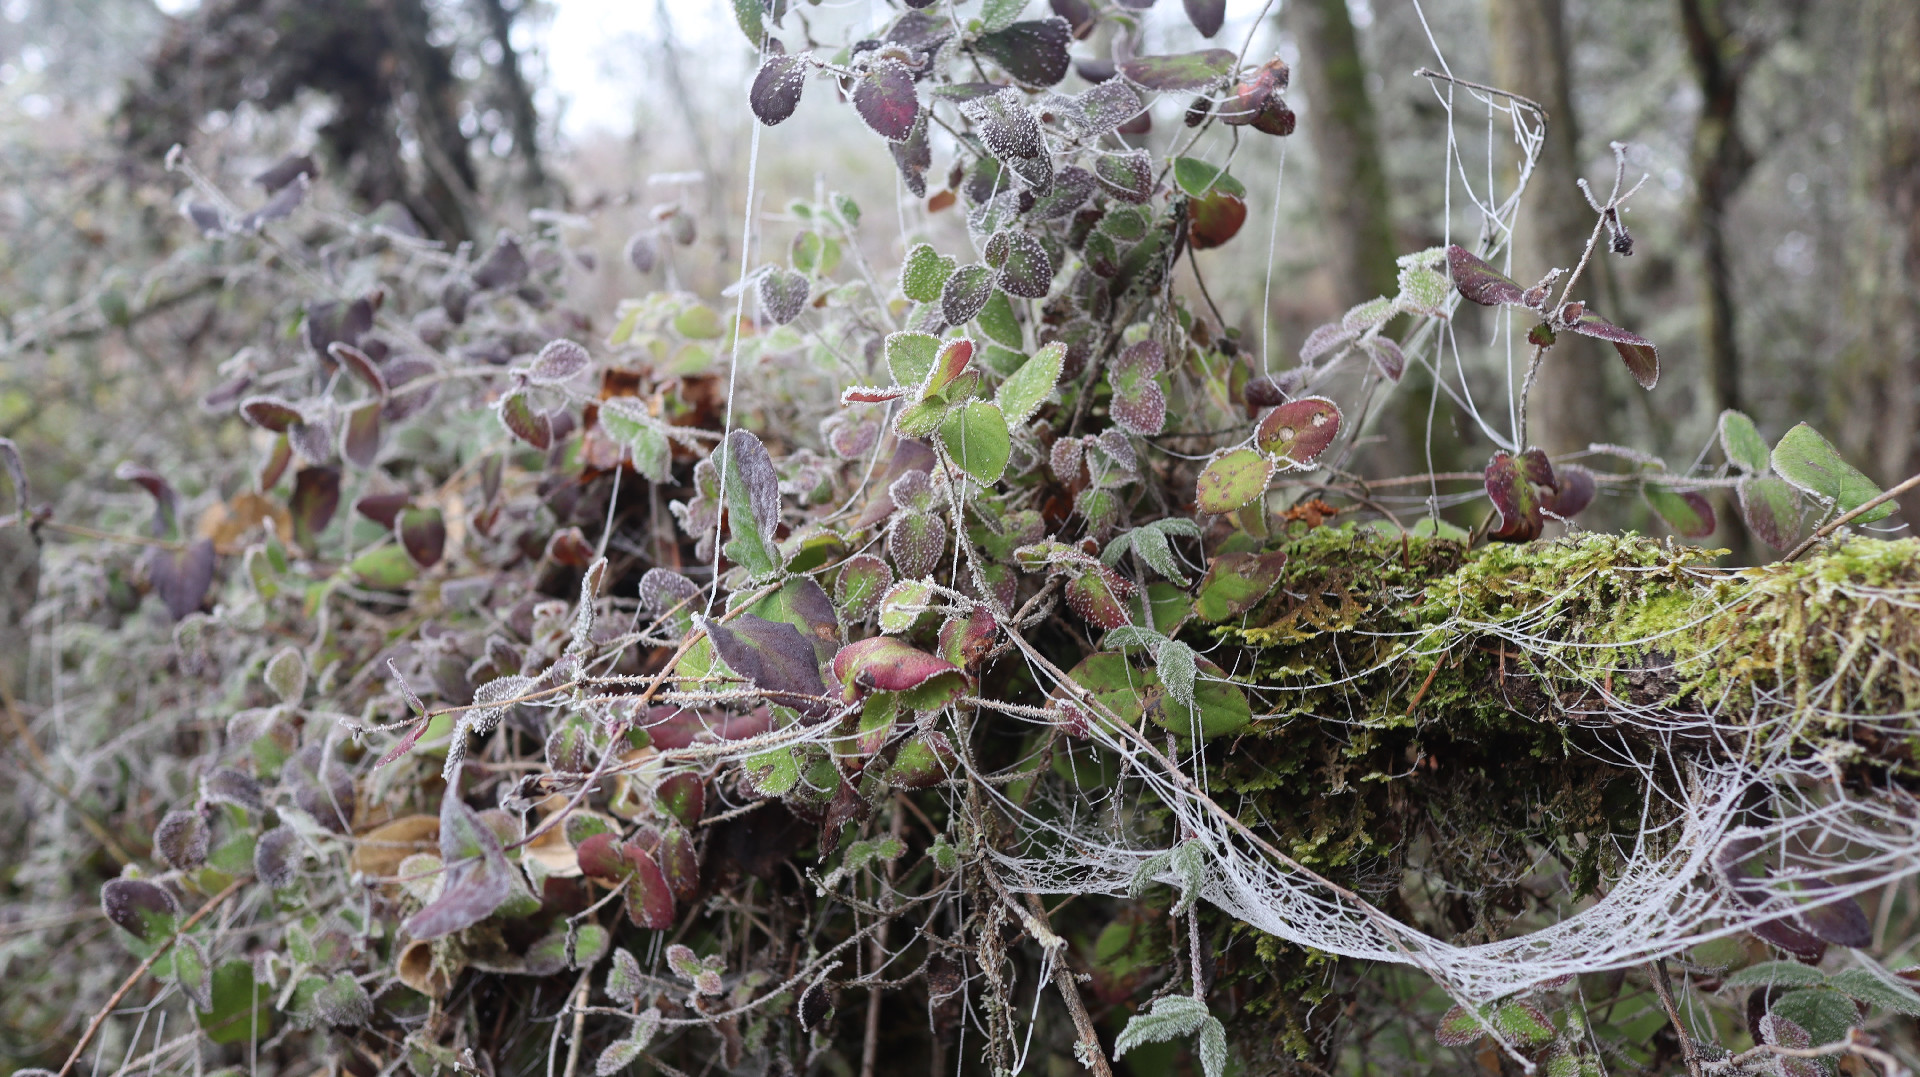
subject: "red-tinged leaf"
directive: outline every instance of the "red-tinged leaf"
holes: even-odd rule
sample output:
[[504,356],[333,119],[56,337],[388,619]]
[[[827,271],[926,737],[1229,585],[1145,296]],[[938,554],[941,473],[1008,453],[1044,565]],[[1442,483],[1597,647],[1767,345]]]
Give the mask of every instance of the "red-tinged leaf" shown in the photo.
[[1230,126],[1251,126],[1262,132],[1282,137],[1292,134],[1296,124],[1296,116],[1284,101],[1283,93],[1290,79],[1290,70],[1283,60],[1276,58],[1263,65],[1248,78],[1235,86],[1232,100],[1223,106],[1220,112],[1221,119]]
[[405,490],[364,495],[355,502],[353,509],[365,518],[378,524],[384,529],[392,530],[399,513],[410,503],[410,496]]
[[389,764],[410,752],[423,736],[429,724],[429,720],[424,716],[412,722],[407,731],[375,764],[376,770]]
[[1287,560],[1286,551],[1217,554],[1209,563],[1207,572],[1201,582],[1194,606],[1195,615],[1210,623],[1219,623],[1246,613],[1273,591],[1279,580]]
[[912,132],[919,109],[912,73],[898,60],[886,59],[873,64],[857,81],[852,96],[855,109],[870,128],[892,142],[904,142]]
[[411,559],[422,568],[431,568],[440,561],[443,555],[447,533],[442,513],[436,508],[409,508],[397,515],[394,527],[397,538]]
[[313,354],[326,366],[331,366],[333,360],[328,351],[329,345],[337,341],[357,345],[361,337],[372,329],[375,310],[371,300],[365,297],[348,301],[328,300],[311,303],[306,307],[305,330],[306,341]]
[[593,364],[591,356],[585,347],[571,340],[559,338],[546,343],[526,371],[528,381],[540,385],[561,385],[573,380],[591,368]]
[[632,867],[632,874],[626,884],[626,905],[629,918],[637,925],[654,930],[663,930],[673,926],[675,903],[672,888],[657,861],[645,851],[634,845],[625,848],[625,854]]
[[1112,390],[1110,414],[1126,431],[1143,436],[1157,435],[1164,427],[1167,401],[1155,378],[1165,367],[1165,349],[1157,340],[1142,340],[1130,346],[1111,362],[1107,373]]
[[1489,264],[1458,245],[1451,245],[1447,251],[1449,271],[1455,287],[1464,298],[1479,305],[1525,305],[1524,298],[1525,289]]
[[685,827],[696,827],[704,814],[705,798],[705,782],[698,774],[682,772],[663,778],[655,790],[656,802],[662,812],[680,821]]
[[1094,174],[1097,181],[1108,193],[1126,202],[1146,203],[1152,195],[1153,183],[1151,160],[1147,152],[1142,149],[1125,153],[1107,153],[1096,159]]
[[1211,49],[1178,55],[1136,57],[1119,64],[1119,73],[1135,84],[1153,91],[1200,91],[1219,84],[1232,74],[1236,58],[1232,51],[1224,49]]
[[1189,227],[1188,232],[1190,245],[1197,250],[1211,249],[1223,245],[1234,237],[1244,225],[1248,211],[1244,199],[1217,188],[1199,198],[1191,199],[1188,204]]
[[459,797],[456,789],[450,788],[444,793],[440,817],[440,845],[445,877],[440,896],[403,923],[403,930],[416,939],[433,939],[463,930],[487,918],[514,894],[514,868],[507,862],[496,834]]
[[337,341],[328,345],[328,354],[382,398],[388,394],[388,383],[379,366],[361,349],[345,342]]
[[510,432],[526,444],[543,451],[549,448],[552,442],[551,420],[545,413],[535,411],[526,393],[515,390],[502,397],[497,408],[500,419]]
[[157,942],[173,934],[178,922],[180,910],[177,902],[169,892],[146,880],[117,878],[106,882],[101,891],[102,910],[111,923],[144,942]]
[[966,618],[952,618],[942,625],[939,640],[940,656],[954,665],[968,669],[976,668],[993,647],[998,637],[998,623],[986,606],[976,605]]
[[263,492],[269,491],[277,484],[292,460],[291,444],[288,438],[283,434],[275,439],[266,459],[262,463],[257,479],[257,488]]
[[877,610],[881,598],[893,584],[893,574],[886,562],[870,554],[860,554],[850,558],[842,565],[835,589],[835,596],[840,616],[847,621],[864,620]]
[[1103,565],[1098,565],[1068,583],[1065,589],[1066,600],[1075,613],[1090,623],[1109,630],[1132,622],[1126,603],[1136,590],[1132,584],[1113,570]]
[[1558,487],[1553,496],[1542,501],[1544,511],[1562,520],[1571,519],[1589,505],[1597,492],[1597,484],[1592,471],[1578,465],[1565,465],[1555,470],[1555,477]]
[[1737,489],[1741,512],[1750,530],[1764,542],[1776,549],[1788,550],[1796,544],[1801,530],[1803,512],[1798,493],[1791,485],[1775,475],[1742,477]]
[[1330,445],[1339,432],[1342,416],[1337,404],[1323,397],[1304,397],[1278,406],[1263,419],[1256,433],[1256,444],[1265,452],[1298,465],[1310,463]]
[[771,702],[793,708],[809,719],[823,719],[834,711],[820,674],[815,648],[795,625],[782,621],[772,621],[750,614],[742,614],[729,623],[710,622],[706,625],[708,636],[720,658]]
[[305,421],[305,417],[298,407],[277,397],[265,396],[254,396],[243,401],[240,408],[243,418],[254,426],[278,433],[284,433],[292,426]]
[[1557,341],[1557,336],[1550,325],[1543,323],[1532,328],[1528,333],[1527,340],[1529,344],[1540,347],[1550,347]]
[[1345,325],[1344,320],[1322,324],[1310,333],[1300,349],[1299,358],[1304,363],[1309,363],[1335,351],[1357,336],[1356,330]]
[[1652,342],[1637,334],[1613,324],[1593,313],[1585,312],[1570,327],[1573,332],[1612,343],[1629,370],[1643,389],[1654,389],[1659,377],[1658,351]]
[[931,397],[942,392],[966,371],[975,352],[975,346],[970,339],[958,338],[943,343],[929,374],[921,393],[922,398]]
[[833,673],[842,685],[844,699],[848,702],[856,701],[870,691],[906,691],[917,687],[939,674],[958,672],[958,666],[912,647],[893,636],[877,636],[842,647],[833,659]]
[[1444,1014],[1435,1029],[1435,1040],[1443,1047],[1455,1048],[1469,1046],[1479,1041],[1485,1034],[1485,1028],[1472,1012],[1456,1004]]
[[915,124],[907,139],[902,142],[889,143],[889,149],[904,184],[915,198],[925,197],[927,189],[925,175],[931,164],[931,151],[926,120],[923,115]]
[[923,789],[939,783],[959,770],[958,755],[945,733],[938,731],[911,734],[901,744],[887,773],[888,782],[896,787],[908,789]]
[[1851,897],[1823,898],[1820,892],[1833,890],[1833,884],[1817,879],[1800,880],[1799,891],[1813,899],[1796,910],[1794,918],[1798,927],[1829,944],[1857,949],[1870,946],[1873,935],[1872,926],[1860,904]]
[[596,550],[577,526],[556,530],[550,537],[544,550],[544,557],[560,565],[575,568],[584,568],[594,561]]
[[382,440],[382,404],[378,401],[370,401],[352,410],[342,431],[340,449],[342,457],[355,466],[363,469],[372,467],[377,459]]
[[1229,451],[1213,458],[1201,472],[1196,484],[1196,507],[1201,513],[1218,514],[1233,512],[1255,500],[1265,491],[1275,469],[1272,458],[1253,448],[1242,448]]
[[1390,338],[1381,336],[1364,339],[1360,344],[1381,374],[1393,382],[1398,383],[1404,374],[1406,361],[1404,353],[1398,344]]
[[1224,24],[1226,0],[1184,0],[1185,9],[1190,21],[1203,37],[1212,38],[1217,34]]
[[669,825],[663,834],[657,858],[670,890],[677,901],[691,902],[699,895],[700,877],[698,856],[688,831],[678,826]]
[[856,403],[881,404],[904,398],[912,394],[912,389],[897,386],[881,387],[853,386],[843,392],[841,401],[843,405]]
[[1687,538],[1704,538],[1713,534],[1717,525],[1715,514],[1711,505],[1700,492],[1689,490],[1677,490],[1653,483],[1645,483],[1642,487],[1643,496],[1649,506],[1675,531]]
[[1764,921],[1753,926],[1751,932],[1763,941],[1784,951],[1807,964],[1816,964],[1824,957],[1828,944],[1820,939],[1799,929],[1784,918]]
[[154,548],[148,556],[148,572],[156,594],[162,599],[174,621],[179,621],[200,609],[214,573],[215,553],[213,540],[203,537],[192,541],[182,550]]
[[935,571],[946,544],[947,530],[943,520],[929,512],[906,511],[895,515],[887,530],[887,549],[904,579],[919,579]]
[[997,283],[999,288],[1010,295],[1035,299],[1045,298],[1050,291],[1056,268],[1051,257],[1037,238],[1025,232],[1004,233],[1007,239],[1006,257],[998,268]]
[[1064,79],[1070,66],[1069,45],[1072,39],[1072,28],[1064,18],[1052,17],[1047,19],[1017,22],[999,31],[983,35],[976,40],[974,47],[992,60],[1019,82],[1033,86],[1052,86]]
[[624,855],[624,849],[616,834],[607,831],[592,834],[577,844],[575,851],[577,861],[583,874],[590,877],[616,883],[626,878],[631,868]]
[[1484,472],[1485,488],[1502,518],[1502,525],[1488,536],[1495,541],[1524,542],[1538,538],[1545,526],[1541,511],[1546,500],[1554,496],[1557,487],[1551,465],[1545,453],[1538,449],[1532,449],[1516,457],[1504,452],[1496,453]]
[[288,506],[293,522],[295,538],[303,546],[312,548],[317,538],[330,523],[339,505],[341,476],[340,469],[331,467],[307,467],[298,471]]
[[769,55],[755,76],[749,95],[750,107],[761,124],[772,126],[781,123],[792,115],[802,97],[807,69],[806,57],[774,53]]

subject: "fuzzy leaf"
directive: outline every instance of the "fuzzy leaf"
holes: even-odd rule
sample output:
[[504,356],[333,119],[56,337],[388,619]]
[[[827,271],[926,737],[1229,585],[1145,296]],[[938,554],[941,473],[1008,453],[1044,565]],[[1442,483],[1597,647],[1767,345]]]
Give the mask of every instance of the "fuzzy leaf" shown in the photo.
[[1774,475],[1749,475],[1742,478],[1736,488],[1743,518],[1752,532],[1771,547],[1784,551],[1794,546],[1801,530],[1802,508],[1798,491],[1784,480]]
[[942,317],[950,324],[962,325],[971,320],[984,309],[993,292],[994,271],[986,265],[977,263],[957,268],[947,279],[939,296]]
[[513,435],[532,447],[543,451],[549,448],[552,442],[552,425],[548,414],[534,410],[527,394],[522,391],[513,391],[502,397],[498,405],[498,414],[502,423]]
[[1484,472],[1484,485],[1502,519],[1502,526],[1488,536],[1496,541],[1523,542],[1538,538],[1544,527],[1541,510],[1556,488],[1553,471],[1545,452],[1532,448],[1516,457],[1504,452],[1496,453]]
[[1046,19],[1017,22],[1001,30],[983,35],[975,41],[974,47],[997,64],[1017,81],[1034,86],[1053,86],[1065,78],[1070,65],[1068,49],[1072,39],[1072,29],[1065,19],[1051,17]]
[[1722,980],[1722,990],[1753,987],[1807,987],[1825,984],[1828,977],[1817,968],[1795,961],[1771,961],[1756,964],[1729,974]]
[[900,279],[902,292],[909,299],[918,303],[931,303],[941,300],[943,287],[956,270],[956,261],[951,257],[938,254],[930,244],[922,243],[913,248],[902,265]]
[[932,513],[917,511],[904,511],[896,514],[887,531],[887,549],[904,578],[917,578],[934,573],[946,545],[946,525],[940,518]]
[[945,660],[912,647],[893,636],[879,636],[856,642],[840,649],[833,659],[833,672],[843,687],[843,698],[851,703],[871,691],[898,692],[918,687],[932,678],[945,673],[959,672],[960,668]]
[[1722,412],[1718,422],[1718,431],[1721,447],[1729,463],[1751,475],[1765,475],[1770,468],[1770,451],[1750,418],[1742,412],[1729,409]]
[[776,325],[785,325],[795,320],[805,308],[812,284],[805,273],[772,265],[761,275],[756,286],[757,295],[761,309],[769,320]]
[[529,382],[540,385],[560,385],[573,380],[592,367],[592,359],[586,348],[571,340],[560,338],[551,341],[544,346],[526,372]]
[[763,444],[750,431],[735,429],[726,439],[722,486],[730,538],[723,549],[728,559],[746,568],[752,579],[765,579],[778,573],[784,567],[774,537],[780,521],[779,477]]
[[1447,247],[1448,266],[1454,286],[1465,299],[1480,305],[1513,305],[1524,306],[1524,288],[1489,264],[1458,245]]
[[1107,153],[1096,159],[1094,177],[1108,193],[1127,202],[1144,203],[1151,197],[1153,189],[1152,162],[1146,151],[1137,150],[1126,153]]
[[1069,582],[1065,589],[1065,597],[1070,607],[1083,619],[1104,629],[1115,629],[1132,622],[1126,601],[1135,591],[1132,584],[1104,565],[1096,564]]
[[[1134,1048],[1151,1043],[1165,1042],[1200,1031],[1208,1021],[1213,1020],[1204,1003],[1190,995],[1170,994],[1155,1000],[1149,1013],[1135,1013],[1114,1042],[1114,1057],[1118,1059]],[[1206,1077],[1217,1077],[1212,1072]]]
[[1455,1005],[1444,1014],[1435,1030],[1436,1041],[1443,1047],[1466,1047],[1476,1042],[1484,1036],[1485,1029],[1473,1013],[1462,1006]]
[[[1877,497],[1881,491],[1873,481],[1845,461],[1831,444],[1809,425],[1803,422],[1791,429],[1774,447],[1770,459],[1774,472],[1795,487],[1833,506],[1836,512],[1844,514]],[[1858,517],[1855,522],[1862,524],[1878,521],[1892,514],[1899,506],[1889,501]]]
[[1271,458],[1253,448],[1240,448],[1214,457],[1200,474],[1197,484],[1196,503],[1198,511],[1211,514],[1222,514],[1234,511],[1250,503],[1263,494],[1274,472],[1274,464]]
[[848,559],[842,566],[835,586],[836,602],[841,617],[848,621],[863,620],[877,610],[880,598],[892,584],[892,572],[884,561],[870,554],[860,554]]
[[1024,427],[1053,391],[1061,375],[1066,353],[1065,344],[1055,342],[1040,349],[1003,382],[996,392],[995,400],[1010,427]]
[[1885,1010],[1911,1017],[1920,1016],[1920,995],[1903,985],[1883,981],[1866,968],[1854,968],[1837,973],[1828,981],[1828,985],[1851,998]]
[[450,786],[443,795],[440,817],[440,847],[445,876],[440,896],[417,912],[403,924],[403,930],[416,939],[433,939],[462,930],[487,918],[515,894],[514,869],[506,860],[498,837],[458,795],[457,788]]
[[1000,233],[1005,236],[1007,244],[1006,256],[998,267],[996,281],[998,288],[1010,295],[1033,299],[1045,298],[1051,289],[1055,268],[1052,258],[1037,238],[1026,232]]
[[1108,377],[1112,390],[1110,414],[1129,433],[1145,436],[1157,435],[1165,424],[1166,400],[1154,377],[1165,367],[1165,349],[1159,342],[1149,339],[1134,343],[1113,360],[1108,369]]
[[768,620],[749,613],[740,615],[726,625],[714,620],[705,626],[718,656],[774,703],[794,708],[810,718],[823,718],[833,710],[825,700],[826,690],[820,676],[815,649],[793,624]]
[[1637,382],[1645,389],[1654,389],[1659,377],[1658,351],[1652,342],[1637,334],[1613,324],[1591,312],[1586,312],[1570,327],[1573,332],[1612,343]]

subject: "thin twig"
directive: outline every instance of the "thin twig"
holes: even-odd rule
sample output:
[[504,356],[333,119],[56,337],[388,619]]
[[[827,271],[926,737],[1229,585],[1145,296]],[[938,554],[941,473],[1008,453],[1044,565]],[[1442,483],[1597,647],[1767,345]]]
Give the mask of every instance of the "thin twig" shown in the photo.
[[174,933],[158,945],[127,978],[94,1016],[56,1076],[66,1077],[104,1023],[125,996],[178,938],[219,907],[245,884],[253,880],[253,875],[244,875],[233,881],[181,924]]
[[1827,537],[1850,522],[1886,502],[1920,485],[1920,474],[1916,474],[1895,486],[1822,527],[1783,558],[1783,563],[1794,561],[1820,540]]
[[1674,1003],[1668,982],[1666,964],[1663,958],[1647,964],[1647,970],[1654,989],[1675,1031],[1681,1045],[1683,1058],[1690,1077],[1702,1077],[1701,1063],[1692,1040],[1686,1029]]
[[1547,110],[1537,102],[1524,96],[1492,86],[1459,78],[1455,76],[1427,68],[1422,66],[1414,72],[1414,77],[1431,79],[1448,82],[1470,89],[1485,92],[1506,98],[1533,111],[1544,121],[1550,119]]

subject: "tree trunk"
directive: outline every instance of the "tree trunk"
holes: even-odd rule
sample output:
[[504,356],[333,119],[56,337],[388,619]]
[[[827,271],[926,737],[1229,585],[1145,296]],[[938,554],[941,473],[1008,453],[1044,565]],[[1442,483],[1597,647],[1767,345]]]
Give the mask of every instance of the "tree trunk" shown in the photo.
[[512,43],[513,18],[524,11],[524,0],[510,12],[504,0],[477,0],[489,33],[501,50],[501,58],[498,64],[499,93],[510,121],[515,153],[523,163],[523,185],[528,194],[537,198],[547,193],[550,181],[544,170],[538,142],[539,119],[530,88],[521,69],[518,54]]
[[399,74],[413,99],[408,117],[415,130],[425,169],[420,192],[409,208],[426,215],[429,228],[435,235],[456,241],[474,238],[477,180],[466,139],[459,129],[458,83],[453,74],[449,53],[431,42],[431,15],[424,0],[377,0],[385,16],[402,69]]
[[1731,30],[1721,0],[1677,0],[1688,52],[1702,95],[1701,113],[1692,138],[1692,165],[1695,190],[1693,217],[1701,244],[1707,299],[1703,338],[1706,401],[1715,412],[1742,407],[1733,273],[1726,234],[1726,219],[1732,200],[1752,169],[1755,158],[1738,133],[1737,117],[1742,85],[1754,51]]
[[1345,307],[1396,291],[1395,242],[1392,232],[1389,195],[1374,108],[1366,89],[1365,67],[1345,0],[1301,0],[1291,8],[1294,29],[1299,33],[1304,57],[1299,74],[1311,108],[1307,131],[1314,151],[1318,173],[1318,192],[1337,301]]
[[[1854,448],[1882,483],[1888,486],[1920,471],[1920,9],[1909,0],[1875,0],[1865,13],[1866,30],[1858,114],[1862,119],[1862,137],[1858,140],[1861,181],[1877,211],[1857,246],[1863,263],[1857,281],[1859,311],[1866,323],[1859,394],[1848,414],[1873,419],[1857,426],[1867,434]],[[1920,493],[1902,498],[1903,520],[1920,521]]]
[[[1578,264],[1597,219],[1576,185],[1581,173],[1578,124],[1573,107],[1570,64],[1562,0],[1490,0],[1488,7],[1496,85],[1540,103],[1549,113],[1534,170],[1522,199],[1513,244],[1514,277],[1530,285],[1556,267],[1570,271]],[[1628,382],[1609,345],[1568,334],[1547,353],[1529,406],[1531,442],[1554,454],[1584,450],[1590,443],[1620,441]],[[1571,298],[1606,298],[1609,272],[1604,245],[1591,261]],[[1607,310],[1608,317],[1620,318],[1620,312]]]

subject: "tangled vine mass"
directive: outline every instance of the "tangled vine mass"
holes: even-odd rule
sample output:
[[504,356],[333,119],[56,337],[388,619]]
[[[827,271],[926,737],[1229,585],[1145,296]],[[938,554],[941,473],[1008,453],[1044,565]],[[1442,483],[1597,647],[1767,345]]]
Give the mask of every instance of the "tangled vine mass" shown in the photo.
[[[1354,1072],[1383,1056],[1445,1072],[1895,1073],[1914,1049],[1920,973],[1893,960],[1920,858],[1914,715],[1920,712],[1920,546],[1852,534],[1896,507],[1805,423],[1772,444],[1730,411],[1709,462],[1683,472],[1625,448],[1556,461],[1528,441],[1526,394],[1567,333],[1605,340],[1643,388],[1659,380],[1657,346],[1575,298],[1590,259],[1631,256],[1619,176],[1572,271],[1529,286],[1499,270],[1509,221],[1401,259],[1397,289],[1320,328],[1281,370],[1214,310],[1191,254],[1235,240],[1253,181],[1232,171],[1242,141],[1292,135],[1288,64],[1213,46],[1175,55],[1072,56],[1132,8],[921,0],[844,46],[735,0],[762,63],[745,98],[769,140],[799,106],[853,109],[913,200],[964,218],[966,245],[904,244],[897,267],[869,264],[862,206],[828,190],[786,205],[789,245],[718,299],[655,286],[701,223],[670,206],[614,266],[589,266],[568,241],[582,221],[552,212],[478,250],[430,243],[401,213],[323,210],[313,161],[297,157],[237,194],[170,156],[204,260],[276,264],[277,311],[204,398],[211,426],[246,462],[186,481],[155,460],[124,464],[125,498],[87,529],[35,498],[11,442],[12,532],[45,544],[32,699],[5,701],[36,801],[34,859],[8,868],[9,902],[60,893],[53,879],[94,871],[109,932],[67,937],[64,983],[5,999],[9,1025],[63,1030],[26,1056],[60,1074],[144,1065],[162,1072],[540,1073]],[[1396,392],[1446,392],[1447,329],[1465,316],[1518,318],[1530,353],[1506,440],[1481,473],[1366,480],[1352,465]],[[1780,562],[1728,570],[1700,547],[1579,527],[1597,492],[1635,493],[1680,536],[1709,536],[1728,504]],[[641,291],[611,311],[576,305],[569,288],[596,273]],[[1183,122],[1164,154],[1128,142],[1163,100]],[[140,754],[146,793],[116,806],[107,792]],[[1197,35],[1220,31],[1222,4],[1187,0]]]

